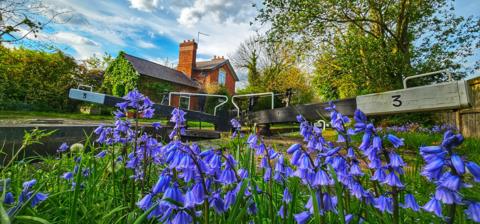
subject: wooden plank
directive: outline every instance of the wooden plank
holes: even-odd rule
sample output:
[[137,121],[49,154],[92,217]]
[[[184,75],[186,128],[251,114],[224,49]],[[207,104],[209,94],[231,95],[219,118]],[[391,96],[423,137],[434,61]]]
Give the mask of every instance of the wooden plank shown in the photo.
[[461,81],[450,82],[427,86],[423,86],[372,94],[359,96],[357,98],[357,104],[358,108],[368,115],[390,114],[410,112],[432,111],[439,110],[464,108],[469,106],[470,99],[466,81],[460,80]]
[[[272,110],[266,110],[258,111],[247,114],[246,119],[243,121],[260,124],[278,123],[297,122],[296,116],[300,114],[308,120],[313,121],[324,119],[329,120],[329,112],[324,109],[328,107],[328,103],[316,103],[314,104],[297,105],[288,107],[280,108],[276,108]],[[354,112],[356,109],[356,102],[355,98],[346,99],[333,101],[336,106],[337,110],[343,114],[349,116],[353,116]]]

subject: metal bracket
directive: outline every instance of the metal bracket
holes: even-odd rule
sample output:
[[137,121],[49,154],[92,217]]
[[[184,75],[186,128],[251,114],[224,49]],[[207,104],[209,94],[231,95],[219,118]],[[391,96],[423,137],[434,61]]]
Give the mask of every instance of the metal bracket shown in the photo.
[[214,107],[214,114],[212,115],[216,116],[216,114],[217,108],[227,103],[228,101],[228,96],[224,95],[208,94],[196,93],[178,92],[169,92],[168,97],[168,105],[171,106],[171,99],[172,95],[178,95],[183,96],[181,95],[194,96],[206,96],[223,98],[226,100],[218,104]]
[[90,92],[93,92],[93,87],[89,85],[79,84],[77,88],[77,89],[82,90],[84,90],[80,87],[83,87],[87,89],[89,89]]
[[272,92],[267,92],[263,93],[258,93],[248,94],[236,95],[232,96],[231,101],[232,99],[232,104],[233,104],[237,111],[237,117],[239,117],[240,113],[240,109],[238,105],[235,103],[234,99],[237,98],[245,97],[258,96],[263,96],[267,95],[271,96],[271,109],[274,109],[274,98],[275,94]]
[[436,74],[440,74],[444,73],[448,75],[448,80],[449,82],[453,81],[452,75],[450,71],[447,69],[443,69],[445,70],[442,70],[426,73],[410,76],[403,79],[403,85],[405,90],[407,87],[407,81],[411,79],[417,78],[434,75]]

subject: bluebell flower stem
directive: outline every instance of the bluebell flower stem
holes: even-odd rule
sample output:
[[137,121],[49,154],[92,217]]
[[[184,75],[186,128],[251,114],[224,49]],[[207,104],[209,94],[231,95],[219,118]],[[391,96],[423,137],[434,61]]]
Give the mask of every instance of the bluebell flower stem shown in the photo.
[[453,224],[455,220],[456,210],[456,205],[454,202],[453,204],[449,206],[449,214],[447,218],[447,223],[449,224]]

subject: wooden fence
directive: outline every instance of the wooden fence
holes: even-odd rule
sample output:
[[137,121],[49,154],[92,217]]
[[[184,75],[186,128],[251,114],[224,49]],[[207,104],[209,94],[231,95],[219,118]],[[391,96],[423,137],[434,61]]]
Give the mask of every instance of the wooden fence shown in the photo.
[[435,113],[436,117],[440,122],[449,124],[454,125],[458,128],[465,137],[473,137],[480,138],[480,76],[467,81],[468,82],[471,95],[472,107],[465,109],[449,111],[444,111]]

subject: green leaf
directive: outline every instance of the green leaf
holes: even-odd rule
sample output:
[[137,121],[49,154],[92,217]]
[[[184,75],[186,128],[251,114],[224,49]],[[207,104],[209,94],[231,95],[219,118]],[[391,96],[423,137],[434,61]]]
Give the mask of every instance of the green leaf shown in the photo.
[[29,222],[33,222],[45,224],[50,224],[50,222],[42,218],[31,216],[17,216],[16,215],[15,220],[22,221],[21,223]]

